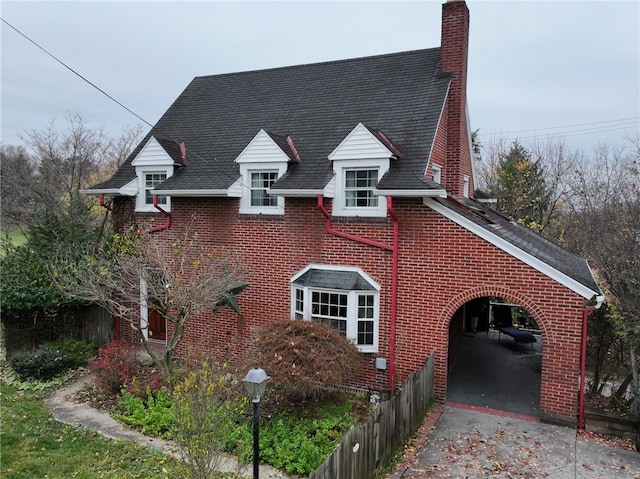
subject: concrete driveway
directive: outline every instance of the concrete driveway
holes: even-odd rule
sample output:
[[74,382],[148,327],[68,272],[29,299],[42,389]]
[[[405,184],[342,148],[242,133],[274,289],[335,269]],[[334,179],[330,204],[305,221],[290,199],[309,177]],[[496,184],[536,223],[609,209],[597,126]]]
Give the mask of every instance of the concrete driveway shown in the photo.
[[607,446],[577,437],[574,429],[524,420],[474,410],[440,406],[441,415],[436,420],[427,418],[413,444],[407,448],[404,459],[389,475],[389,479],[445,478],[554,479],[640,479],[640,453],[619,448]]

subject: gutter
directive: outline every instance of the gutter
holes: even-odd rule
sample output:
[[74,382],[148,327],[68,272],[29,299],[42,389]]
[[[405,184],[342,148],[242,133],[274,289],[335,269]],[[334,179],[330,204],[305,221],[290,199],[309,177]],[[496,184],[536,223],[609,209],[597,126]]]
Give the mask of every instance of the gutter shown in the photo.
[[334,229],[331,223],[331,214],[324,208],[323,201],[323,195],[319,194],[317,202],[318,206],[325,218],[326,231],[333,235],[393,252],[392,261],[392,286],[391,309],[389,367],[389,390],[392,391],[394,387],[395,373],[396,322],[397,318],[397,295],[399,252],[399,223],[398,218],[393,209],[391,196],[387,196],[387,212],[394,222],[393,233],[393,244],[391,245],[355,235],[347,233]]
[[599,294],[596,298],[596,305],[587,307],[583,311],[582,332],[581,355],[580,383],[579,396],[578,425],[578,429],[585,430],[584,411],[585,394],[586,364],[587,342],[588,316],[590,313],[600,308],[604,300],[604,296]]

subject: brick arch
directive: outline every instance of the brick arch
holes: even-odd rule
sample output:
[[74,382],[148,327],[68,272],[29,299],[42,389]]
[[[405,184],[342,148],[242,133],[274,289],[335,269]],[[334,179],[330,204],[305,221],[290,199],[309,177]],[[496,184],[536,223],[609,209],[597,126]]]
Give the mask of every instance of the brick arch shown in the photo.
[[456,311],[464,304],[474,299],[482,297],[493,296],[504,298],[515,302],[523,307],[534,319],[540,329],[543,340],[549,341],[554,339],[554,333],[549,321],[544,312],[535,301],[519,292],[503,286],[477,286],[461,293],[451,299],[443,309],[440,316],[437,321],[437,330],[448,336],[448,328],[452,318]]

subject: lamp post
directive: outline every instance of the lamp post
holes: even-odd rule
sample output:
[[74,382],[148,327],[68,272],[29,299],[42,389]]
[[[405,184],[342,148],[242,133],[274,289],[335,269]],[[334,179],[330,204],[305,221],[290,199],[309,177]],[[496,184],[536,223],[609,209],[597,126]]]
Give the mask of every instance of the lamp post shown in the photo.
[[252,401],[253,405],[253,479],[259,479],[259,407],[260,399],[266,389],[267,382],[270,378],[262,368],[254,367],[248,372],[243,381],[249,397]]

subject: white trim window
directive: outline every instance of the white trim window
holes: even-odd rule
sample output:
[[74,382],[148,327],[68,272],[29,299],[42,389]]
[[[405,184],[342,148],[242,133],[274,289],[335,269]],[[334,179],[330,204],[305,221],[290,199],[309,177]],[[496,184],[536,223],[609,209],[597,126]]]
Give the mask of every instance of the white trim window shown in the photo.
[[[153,196],[152,190],[163,182],[167,179],[167,172],[144,172],[144,185],[145,197],[144,204],[148,206],[153,206]],[[168,200],[168,196],[158,196],[157,201],[158,205],[167,205]]]
[[378,169],[344,169],[345,178],[344,183],[345,198],[344,196],[345,208],[378,208],[378,196],[374,194],[374,190],[378,182]]
[[278,207],[278,197],[268,194],[268,190],[278,178],[278,170],[275,171],[251,171],[250,174],[251,182],[250,186],[251,192],[251,207]]
[[311,320],[330,325],[356,345],[360,351],[369,353],[378,352],[379,324],[379,286],[358,268],[312,265],[292,278],[292,318]]

